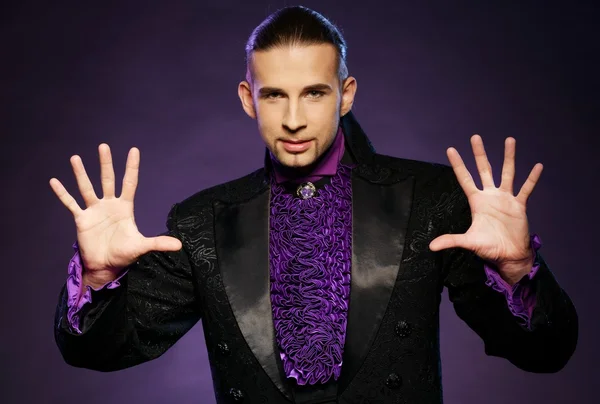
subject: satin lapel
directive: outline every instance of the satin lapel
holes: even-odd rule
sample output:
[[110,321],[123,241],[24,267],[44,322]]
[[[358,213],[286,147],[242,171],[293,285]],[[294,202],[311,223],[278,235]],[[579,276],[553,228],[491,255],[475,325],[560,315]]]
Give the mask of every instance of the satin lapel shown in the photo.
[[276,357],[277,348],[275,340],[270,298],[270,281],[268,251],[268,243],[270,188],[265,192],[245,202],[228,204],[221,202],[215,203],[215,232],[217,255],[227,297],[241,332],[248,345],[264,370],[283,394],[291,400],[292,394],[287,382],[282,377],[283,371],[280,359]]
[[390,185],[375,184],[353,174],[352,184],[353,228],[351,282],[351,287],[346,336],[343,359],[342,372],[339,382],[340,395],[350,383],[362,365],[374,340],[385,312],[396,281],[402,256],[413,195],[414,177],[410,176]]

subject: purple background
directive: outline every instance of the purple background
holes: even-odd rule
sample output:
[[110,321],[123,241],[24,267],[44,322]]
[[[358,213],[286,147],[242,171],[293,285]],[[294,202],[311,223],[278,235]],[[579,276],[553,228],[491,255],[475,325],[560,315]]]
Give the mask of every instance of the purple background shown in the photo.
[[[69,162],[70,155],[80,154],[99,191],[98,143],[106,142],[112,147],[119,188],[128,149],[135,145],[141,149],[141,175],[136,200],[136,220],[145,235],[161,233],[170,206],[200,189],[244,175],[262,164],[263,148],[255,123],[244,114],[237,98],[237,84],[243,77],[243,46],[250,32],[267,14],[292,1],[141,1],[67,2],[19,1],[2,9],[1,100],[3,239],[2,339],[0,344],[2,367],[1,403],[214,403],[208,362],[200,323],[160,359],[124,371],[106,374],[69,367],[62,360],[53,340],[52,323],[58,293],[65,279],[76,233],[72,217],[51,191],[48,180],[57,176],[81,203]],[[469,144],[470,134],[481,133],[498,179],[501,169],[504,137],[517,138],[517,176],[514,188],[518,190],[535,162],[544,162],[545,169],[529,204],[530,227],[545,241],[542,251],[556,277],[575,302],[580,318],[580,344],[570,363],[558,374],[542,375],[525,373],[503,359],[486,357],[480,340],[455,314],[444,296],[441,327],[445,403],[592,403],[600,359],[597,290],[600,278],[596,260],[598,224],[597,206],[599,134],[598,28],[599,13],[590,2],[471,1],[386,2],[371,0],[350,5],[332,1],[311,1],[302,3],[325,14],[341,27],[349,44],[349,69],[359,82],[354,112],[380,153],[446,163],[445,148],[455,145],[471,169],[475,169]]]

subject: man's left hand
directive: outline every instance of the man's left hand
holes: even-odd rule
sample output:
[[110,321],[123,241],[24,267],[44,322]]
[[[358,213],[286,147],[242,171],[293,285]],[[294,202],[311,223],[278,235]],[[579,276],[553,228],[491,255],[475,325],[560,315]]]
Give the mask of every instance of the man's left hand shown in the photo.
[[534,166],[518,194],[514,196],[513,187],[515,168],[515,139],[509,136],[506,141],[501,183],[499,187],[495,186],[490,165],[480,136],[476,134],[470,138],[476,163],[484,190],[478,189],[457,150],[453,147],[447,148],[447,156],[459,183],[466,194],[472,215],[472,224],[465,234],[444,234],[434,239],[429,246],[432,251],[458,247],[472,251],[481,258],[493,264],[503,279],[511,285],[516,283],[531,270],[533,263],[533,252],[531,247],[526,208],[527,201],[541,175],[544,166],[539,162]]

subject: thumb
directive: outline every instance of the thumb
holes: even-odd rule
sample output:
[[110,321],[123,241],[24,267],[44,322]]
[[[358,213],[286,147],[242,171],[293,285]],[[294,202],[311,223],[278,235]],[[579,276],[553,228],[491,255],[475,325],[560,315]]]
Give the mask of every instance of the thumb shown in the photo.
[[437,251],[445,249],[459,247],[463,247],[465,240],[465,234],[445,234],[436,238],[430,242],[429,247],[432,251]]
[[180,240],[174,237],[168,236],[158,236],[156,237],[146,238],[146,249],[150,251],[177,251],[182,248],[182,244]]

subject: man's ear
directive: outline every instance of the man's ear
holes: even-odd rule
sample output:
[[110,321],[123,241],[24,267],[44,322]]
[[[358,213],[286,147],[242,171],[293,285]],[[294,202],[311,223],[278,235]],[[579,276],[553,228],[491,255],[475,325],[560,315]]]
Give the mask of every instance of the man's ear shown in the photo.
[[238,94],[243,108],[247,115],[251,117],[252,119],[256,119],[256,113],[254,105],[253,97],[252,96],[251,85],[248,81],[244,80],[244,81],[240,82],[238,88]]
[[342,99],[340,109],[340,115],[343,116],[351,110],[357,89],[357,82],[355,78],[349,75],[344,81],[342,85]]

